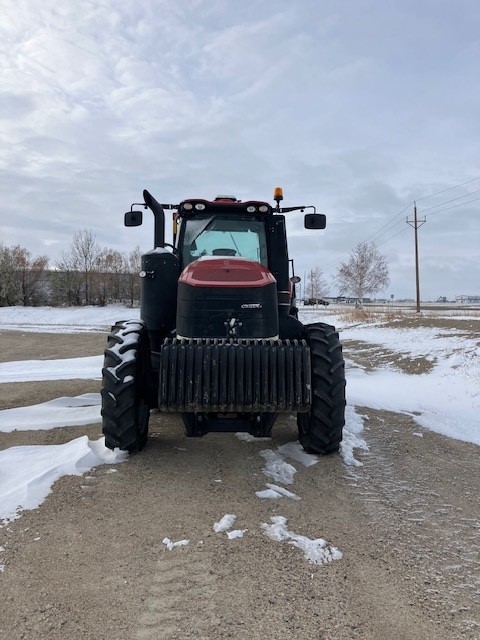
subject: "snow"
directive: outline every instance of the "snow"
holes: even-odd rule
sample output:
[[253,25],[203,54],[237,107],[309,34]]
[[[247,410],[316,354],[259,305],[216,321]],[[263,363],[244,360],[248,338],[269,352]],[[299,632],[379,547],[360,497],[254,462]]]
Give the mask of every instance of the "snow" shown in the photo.
[[185,539],[180,540],[176,542],[172,542],[168,537],[165,537],[162,541],[163,544],[166,545],[167,549],[170,551],[177,547],[189,545],[189,540]]
[[44,360],[31,360],[8,362],[0,363],[0,383],[54,380],[85,379],[100,379],[103,362],[103,356],[89,356],[76,358]]
[[340,445],[340,454],[345,464],[352,466],[362,466],[363,463],[356,459],[353,453],[354,449],[358,449],[368,451],[368,445],[359,434],[363,431],[363,422],[367,417],[356,413],[355,406],[347,405],[345,415],[345,425],[343,433],[343,439]]
[[230,540],[243,537],[248,530],[249,529],[239,529],[231,530],[237,518],[237,516],[233,514],[225,514],[219,521],[214,523],[213,530],[217,533],[226,533],[227,538]]
[[13,330],[27,332],[65,333],[102,332],[119,320],[138,319],[141,311],[137,308],[127,308],[121,305],[110,305],[106,307],[96,307],[92,306],[59,308],[55,307],[23,307],[19,306],[9,307],[0,307],[0,330]]
[[0,410],[0,432],[4,432],[49,429],[68,426],[82,426],[96,423],[101,420],[100,410],[101,398],[99,393],[88,393],[73,397],[62,397],[43,403],[25,407]]
[[435,363],[431,372],[418,375],[411,375],[389,368],[380,368],[368,373],[356,367],[350,372],[348,382],[348,399],[352,404],[410,414],[420,426],[444,435],[480,445],[480,346],[477,339],[461,336],[457,330],[439,331],[423,329],[408,330],[357,328],[342,332],[342,337],[353,337],[371,343],[380,344],[398,354],[416,357],[421,356]]
[[214,532],[218,533],[225,532],[232,527],[236,519],[236,515],[232,514],[225,514],[219,521],[214,523],[213,528]]
[[445,357],[428,374],[412,375],[384,368],[369,373],[357,368],[350,370],[348,380],[348,399],[351,404],[409,414],[422,427],[453,438],[480,445],[480,347],[472,351],[465,351]]
[[297,495],[280,486],[269,483],[267,483],[268,490],[254,492],[260,498],[271,498],[275,499],[279,498],[284,497],[290,498],[294,500],[300,500],[301,498]]
[[246,442],[249,442],[268,441],[272,439],[269,437],[256,437],[246,432],[236,432],[235,435],[239,440]]
[[308,467],[317,463],[318,461],[318,456],[311,454],[306,453],[302,447],[299,442],[290,442],[281,446],[277,449],[277,453],[285,457],[287,457],[300,463],[304,466]]
[[227,532],[227,538],[231,540],[232,539],[240,538],[244,536],[244,535],[248,530],[249,529],[244,529],[242,530],[239,529]]
[[297,470],[290,464],[286,462],[281,454],[272,450],[268,449],[260,452],[260,454],[266,461],[266,465],[262,470],[264,474],[272,479],[276,482],[279,482],[283,484],[293,484],[293,477]]
[[311,539],[288,530],[287,525],[287,519],[282,516],[274,516],[270,518],[272,524],[264,523],[260,526],[265,532],[268,537],[275,541],[288,541],[288,543],[300,549],[304,552],[304,557],[312,564],[325,564],[342,558],[342,553],[336,548],[328,544],[323,538]]
[[42,503],[50,492],[55,481],[65,475],[82,475],[98,465],[119,463],[127,459],[127,454],[118,450],[112,451],[105,446],[103,437],[96,441],[90,441],[87,436],[83,436],[61,445],[36,445],[12,447],[0,452],[0,520],[9,521],[19,517],[19,512],[24,509],[34,509]]

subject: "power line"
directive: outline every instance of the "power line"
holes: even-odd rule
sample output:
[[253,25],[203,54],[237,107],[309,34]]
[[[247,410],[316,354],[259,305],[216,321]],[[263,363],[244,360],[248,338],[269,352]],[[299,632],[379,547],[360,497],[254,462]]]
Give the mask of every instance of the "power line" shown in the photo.
[[[429,213],[429,216],[435,215],[442,212],[447,211],[451,209],[461,207],[476,202],[480,200],[480,198],[477,198],[470,201],[457,204],[458,205],[453,205],[444,209],[438,210],[440,211],[435,211],[431,213]],[[429,210],[424,210],[420,213],[424,213]]]
[[[367,239],[360,242],[367,242],[378,236],[377,240],[387,233],[390,232],[397,226],[403,222],[401,219],[391,226],[390,225],[409,208],[412,204],[461,187],[476,181],[480,180],[479,176],[466,181],[417,199],[411,202],[384,224],[374,233],[370,235]],[[433,213],[429,213],[430,216],[455,208],[461,207],[480,200],[479,198],[448,207],[437,211],[432,210],[436,208],[457,200],[468,197],[480,191],[480,188],[467,194],[445,201],[419,212],[423,214],[427,212],[433,211]],[[345,258],[350,254],[345,253],[341,258],[332,260],[323,266],[323,271],[330,271]],[[382,246],[402,233],[409,230],[405,228],[386,239],[376,246]]]
[[[412,203],[411,203],[404,208],[404,209],[394,216],[391,220],[386,223],[376,232],[370,236],[365,240],[360,242],[367,242],[375,236],[375,235],[380,234],[379,237],[393,230],[397,226],[403,222],[403,219],[398,221],[392,226],[381,233],[380,232],[386,227],[391,224],[391,222],[401,215],[410,207]],[[342,259],[348,257],[348,254],[344,254],[341,258],[332,260],[324,265],[323,268],[325,270],[329,270],[329,268],[334,266],[342,261]],[[380,244],[383,244],[389,240],[387,240]]]
[[[402,228],[402,229],[389,238],[388,238],[378,245],[377,246],[377,247],[381,246],[386,243],[393,239],[399,235],[409,230],[407,229],[409,228]],[[403,223],[403,219],[401,222]]]
[[412,203],[409,203],[406,207],[392,218],[386,223],[376,232],[370,236],[364,241],[367,242],[379,233],[383,229],[389,225],[394,220],[401,215],[410,207]]
[[[397,227],[398,225],[403,223],[403,218],[400,220],[399,220],[394,224],[380,233],[378,236],[377,240],[387,233],[391,231]],[[369,236],[371,237],[364,241],[367,242],[369,241],[372,236]],[[375,243],[376,244],[377,244],[376,240]]]
[[[475,202],[480,201],[480,197],[472,200],[447,207],[438,211],[434,211],[428,215],[430,216],[435,215],[452,209],[468,205]],[[335,265],[339,264],[344,258],[348,257],[349,254],[344,254],[341,258],[335,259],[327,263],[323,267],[323,271],[331,271]],[[379,244],[375,243],[377,247],[382,246],[402,233],[403,233],[409,229],[404,228]],[[399,225],[403,223],[403,219],[402,219],[384,231],[379,236],[379,238],[392,230]],[[417,212],[423,214],[426,212],[431,211],[431,208]],[[444,202],[437,206],[456,200],[457,198]],[[480,190],[478,190],[461,197],[466,197]],[[366,242],[374,236],[371,236],[363,242]],[[394,219],[401,214],[397,214],[390,222]],[[409,207],[407,207],[400,213],[402,213]],[[381,231],[382,227],[377,234]]]
[[418,213],[424,213],[428,212],[445,204],[456,201],[460,199],[465,198],[476,193],[480,192],[480,188],[476,190],[472,191],[462,196],[459,196],[450,200],[442,202],[427,209],[425,209]]
[[[427,199],[445,192],[453,190],[461,187],[476,181],[480,180],[480,176],[464,182],[445,189],[439,191],[429,195],[421,197],[416,199],[416,202]],[[400,212],[396,214],[388,221],[376,232],[374,233],[364,241],[367,242],[381,232],[384,228],[389,226],[393,221],[404,213],[415,201],[411,201]],[[480,189],[463,196],[461,196],[452,200],[459,199],[480,191]],[[441,206],[446,203],[451,201],[447,201],[434,206],[436,207]]]
[[474,178],[457,185],[450,187],[429,195],[421,198],[417,198],[416,201],[417,202],[440,194],[460,187],[475,181],[480,180],[480,176],[475,178]]

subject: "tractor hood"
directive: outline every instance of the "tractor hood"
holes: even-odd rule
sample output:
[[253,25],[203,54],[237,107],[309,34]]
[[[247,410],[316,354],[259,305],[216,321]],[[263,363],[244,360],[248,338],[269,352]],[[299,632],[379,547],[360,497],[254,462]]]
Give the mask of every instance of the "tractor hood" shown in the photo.
[[194,287],[230,287],[239,288],[252,287],[257,288],[276,283],[275,279],[269,270],[262,264],[238,257],[212,256],[214,257],[203,257],[189,264],[183,271],[180,277],[180,281]]
[[277,339],[278,335],[277,287],[275,278],[264,265],[243,258],[218,256],[201,258],[191,263],[183,270],[178,283],[177,316],[177,337],[193,338]]

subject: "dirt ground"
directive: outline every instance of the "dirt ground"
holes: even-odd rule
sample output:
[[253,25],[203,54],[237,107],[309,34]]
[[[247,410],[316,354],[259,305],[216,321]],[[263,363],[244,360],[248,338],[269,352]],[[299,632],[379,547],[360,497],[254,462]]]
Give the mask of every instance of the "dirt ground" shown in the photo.
[[[186,439],[179,416],[152,415],[148,448],[121,464],[100,466],[84,477],[63,477],[39,509],[24,512],[20,518],[0,528],[1,559],[6,568],[0,575],[0,636],[10,639],[79,640],[182,639],[186,638],[268,640],[288,637],[309,640],[459,640],[480,638],[480,460],[479,448],[423,430],[406,415],[356,408],[367,417],[364,435],[370,451],[355,453],[363,467],[348,467],[337,454],[306,468],[298,464],[292,489],[302,500],[260,500],[254,492],[265,488],[264,460],[258,453],[297,438],[295,422],[289,415],[278,420],[271,441],[242,442],[232,434],[211,434],[201,439]],[[53,335],[0,332],[1,360],[57,358],[101,354],[105,344],[104,334]],[[100,381],[59,381],[1,384],[0,408],[29,405],[59,397],[100,390]],[[260,526],[276,514],[287,517],[289,530],[313,538],[321,537],[342,551],[343,558],[326,565],[310,565],[297,547],[267,538]],[[86,433],[92,440],[101,436],[101,424],[91,426],[27,432],[0,433],[0,449],[25,444],[61,444]],[[213,524],[226,514],[237,514],[236,528],[248,530],[244,537],[231,540],[212,531]],[[344,348],[349,359],[365,357],[364,346],[353,343]],[[167,536],[174,541],[187,538],[190,544],[168,551],[162,540]]]

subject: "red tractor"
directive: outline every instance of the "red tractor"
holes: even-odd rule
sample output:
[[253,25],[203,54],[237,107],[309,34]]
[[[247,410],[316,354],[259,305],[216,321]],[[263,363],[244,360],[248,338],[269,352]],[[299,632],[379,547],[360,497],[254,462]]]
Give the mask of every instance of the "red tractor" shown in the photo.
[[[245,431],[257,437],[269,436],[279,413],[297,413],[298,437],[306,452],[328,454],[337,451],[342,439],[345,409],[345,375],[341,344],[334,326],[321,323],[304,325],[298,320],[295,302],[295,284],[300,279],[290,275],[284,212],[313,210],[305,215],[305,229],[325,229],[327,217],[306,206],[280,207],[283,191],[278,187],[274,193],[275,206],[259,201],[242,202],[231,196],[220,196],[211,201],[194,198],[176,204],[160,204],[145,190],[143,207],[152,210],[154,217],[154,249],[142,256],[141,319],[117,322],[109,334],[103,370],[102,399],[103,430],[106,446],[134,452],[142,449],[147,440],[150,409],[181,414],[188,436],[200,436],[213,431]],[[165,242],[165,210],[173,210],[173,239],[171,245]],[[140,226],[143,212],[133,207],[125,215],[125,226]]]

